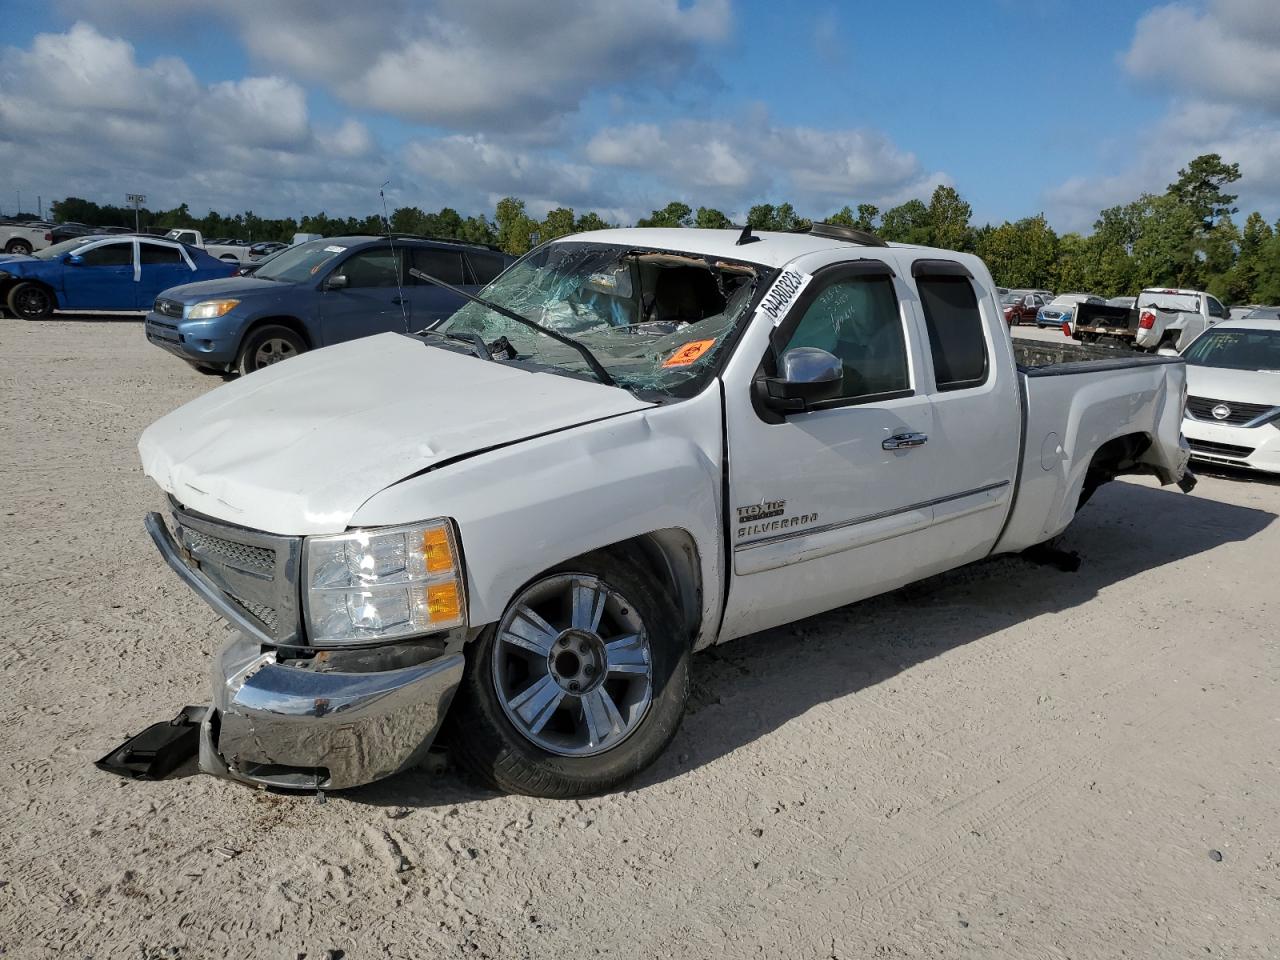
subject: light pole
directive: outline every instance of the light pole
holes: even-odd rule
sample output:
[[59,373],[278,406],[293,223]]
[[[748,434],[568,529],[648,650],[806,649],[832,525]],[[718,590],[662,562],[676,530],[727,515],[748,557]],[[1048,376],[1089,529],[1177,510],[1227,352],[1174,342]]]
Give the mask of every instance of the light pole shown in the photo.
[[133,205],[135,212],[135,233],[140,233],[139,220],[139,206],[147,201],[145,195],[137,194],[126,194],[127,201]]

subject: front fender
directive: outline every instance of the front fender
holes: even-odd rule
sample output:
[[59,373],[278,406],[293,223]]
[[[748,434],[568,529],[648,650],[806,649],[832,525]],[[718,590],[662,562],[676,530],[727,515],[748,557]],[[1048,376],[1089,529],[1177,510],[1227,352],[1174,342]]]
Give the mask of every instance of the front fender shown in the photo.
[[540,573],[575,556],[645,534],[676,528],[692,537],[701,563],[702,611],[699,646],[718,623],[724,585],[721,506],[722,442],[719,383],[714,383],[700,396],[670,405],[642,410],[528,439],[455,461],[388,487],[361,506],[350,520],[351,526],[376,526],[406,523],[439,516],[453,517],[459,527],[467,578],[469,620],[474,628],[497,620],[517,590]]

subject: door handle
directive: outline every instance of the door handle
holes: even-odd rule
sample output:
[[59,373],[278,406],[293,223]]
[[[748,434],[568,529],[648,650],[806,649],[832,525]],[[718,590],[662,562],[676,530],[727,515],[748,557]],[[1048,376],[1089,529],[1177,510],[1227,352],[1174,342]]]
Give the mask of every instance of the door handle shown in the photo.
[[895,435],[882,441],[882,449],[889,451],[918,447],[924,445],[928,439],[927,435],[920,433],[905,433]]

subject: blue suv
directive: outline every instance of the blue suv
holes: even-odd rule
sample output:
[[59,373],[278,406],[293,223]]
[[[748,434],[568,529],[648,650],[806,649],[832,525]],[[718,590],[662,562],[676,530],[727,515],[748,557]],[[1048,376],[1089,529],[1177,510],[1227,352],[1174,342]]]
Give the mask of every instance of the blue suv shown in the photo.
[[246,374],[304,351],[387,331],[410,333],[438,324],[466,301],[453,292],[413,276],[415,269],[470,292],[479,291],[515,259],[492,248],[463,242],[410,237],[364,237],[316,239],[278,252],[249,275],[180,285],[161,292],[144,324],[148,341],[186,360],[201,371],[213,374]]

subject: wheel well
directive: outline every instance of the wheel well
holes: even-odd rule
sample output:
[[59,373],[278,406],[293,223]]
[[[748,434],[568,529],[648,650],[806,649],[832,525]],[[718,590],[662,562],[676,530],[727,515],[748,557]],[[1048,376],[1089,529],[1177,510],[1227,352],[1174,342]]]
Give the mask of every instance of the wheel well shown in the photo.
[[36,279],[17,277],[6,280],[0,283],[0,306],[6,306],[9,293],[17,286],[23,283],[29,283],[43,289],[48,293],[52,300],[54,308],[59,307],[58,298],[56,290],[46,282]]
[[1099,487],[1122,474],[1145,473],[1151,469],[1140,462],[1140,457],[1151,447],[1152,437],[1144,433],[1133,433],[1114,438],[1104,443],[1095,451],[1086,472],[1077,509],[1085,504]]
[[29,241],[24,240],[20,238],[11,238],[5,246],[5,252],[11,252],[15,246],[23,245],[27,247],[27,249],[34,249],[34,245]]
[[[697,640],[702,624],[703,587],[699,552],[693,537],[684,529],[672,528],[652,532],[596,548],[590,552],[605,552],[623,555],[649,570],[671,594],[677,606],[679,617],[690,643]],[[566,559],[565,563],[572,563],[575,557]]]
[[296,333],[303,341],[309,349],[313,349],[315,345],[302,322],[295,317],[283,316],[256,319],[245,331],[241,339],[241,346],[257,330],[264,326],[271,325],[277,325],[285,327]]

